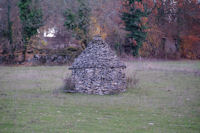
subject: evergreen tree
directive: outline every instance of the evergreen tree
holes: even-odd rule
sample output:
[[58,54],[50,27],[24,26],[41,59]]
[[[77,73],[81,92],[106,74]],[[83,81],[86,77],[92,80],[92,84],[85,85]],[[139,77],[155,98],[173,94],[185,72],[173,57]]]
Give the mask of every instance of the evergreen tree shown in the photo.
[[71,9],[67,9],[64,14],[65,20],[64,26],[68,29],[66,30],[70,30],[74,33],[72,34],[75,35],[76,39],[80,40],[82,45],[83,45],[83,49],[87,44],[89,39],[89,33],[90,17],[90,12],[91,10],[86,3],[82,0],[77,0],[79,6],[77,11],[72,11]]
[[30,39],[33,35],[37,34],[37,30],[38,30],[40,26],[42,26],[43,23],[42,18],[42,14],[41,10],[36,8],[37,7],[32,7],[32,0],[20,0],[19,4],[18,5],[20,12],[20,18],[22,26],[22,39],[24,44],[23,55],[23,61],[25,61],[26,57],[27,46]]
[[133,55],[133,56],[137,56],[139,54],[139,50],[142,46],[143,42],[144,42],[146,37],[146,33],[144,30],[146,29],[145,25],[142,24],[142,18],[147,16],[147,12],[144,8],[143,3],[142,5],[142,0],[124,0],[123,3],[123,8],[122,12],[121,17],[124,22],[125,26],[125,30],[128,31],[127,38],[129,43],[131,47],[131,51]]

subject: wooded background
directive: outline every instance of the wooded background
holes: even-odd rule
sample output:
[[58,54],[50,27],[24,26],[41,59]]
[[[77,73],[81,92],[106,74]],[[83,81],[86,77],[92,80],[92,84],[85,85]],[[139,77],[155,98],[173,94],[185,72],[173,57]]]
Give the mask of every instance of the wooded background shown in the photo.
[[0,0],[0,63],[21,63],[29,61],[34,58],[45,57],[46,61],[47,56],[58,55],[68,57],[69,62],[79,55],[94,35],[100,34],[110,45],[117,53],[120,56],[125,57],[130,56],[152,58],[177,59],[183,58],[192,59],[200,59],[200,3],[196,0],[53,0],[49,1],[37,0]]

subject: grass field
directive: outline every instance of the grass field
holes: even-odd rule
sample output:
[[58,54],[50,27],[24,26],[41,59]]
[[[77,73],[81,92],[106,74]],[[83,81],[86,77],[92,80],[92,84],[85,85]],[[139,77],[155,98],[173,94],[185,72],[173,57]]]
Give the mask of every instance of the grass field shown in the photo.
[[65,94],[59,91],[59,88],[63,85],[63,81],[70,73],[66,66],[60,66],[18,67],[10,67],[0,66],[0,133],[200,133],[200,61],[144,61],[142,62],[136,61],[134,62],[127,62],[127,67],[126,72],[128,77],[139,81],[135,86],[130,86],[126,92],[118,95],[104,96],[73,94]]

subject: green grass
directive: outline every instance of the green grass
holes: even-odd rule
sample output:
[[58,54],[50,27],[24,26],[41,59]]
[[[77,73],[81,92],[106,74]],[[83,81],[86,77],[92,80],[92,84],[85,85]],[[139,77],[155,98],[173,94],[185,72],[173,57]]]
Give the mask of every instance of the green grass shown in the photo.
[[70,72],[66,66],[42,67],[0,67],[0,133],[200,133],[200,76],[198,72],[200,71],[200,61],[155,61],[151,62],[147,61],[137,62],[127,62],[127,76],[130,78],[135,78],[139,79],[139,83],[135,87],[131,87],[124,93],[118,95],[104,96],[73,94],[65,94],[58,91],[58,90],[63,84],[64,78],[70,75]]

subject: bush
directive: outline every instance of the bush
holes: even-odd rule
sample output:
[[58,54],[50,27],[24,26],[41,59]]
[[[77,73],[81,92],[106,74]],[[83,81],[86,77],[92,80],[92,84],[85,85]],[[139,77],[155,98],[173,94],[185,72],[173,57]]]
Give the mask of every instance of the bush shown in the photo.
[[73,82],[71,77],[66,77],[68,78],[65,78],[63,87],[61,88],[63,92],[70,93],[75,93],[76,92],[75,87],[75,86],[74,82]]
[[140,79],[136,78],[136,73],[134,73],[134,74],[128,77],[127,78],[127,87],[128,89],[132,88],[136,88],[139,82],[139,80]]

